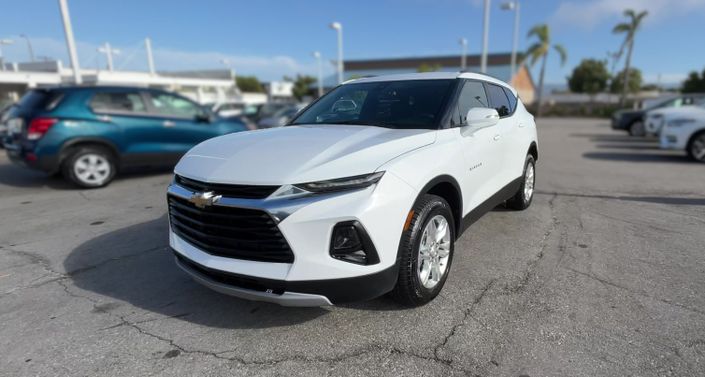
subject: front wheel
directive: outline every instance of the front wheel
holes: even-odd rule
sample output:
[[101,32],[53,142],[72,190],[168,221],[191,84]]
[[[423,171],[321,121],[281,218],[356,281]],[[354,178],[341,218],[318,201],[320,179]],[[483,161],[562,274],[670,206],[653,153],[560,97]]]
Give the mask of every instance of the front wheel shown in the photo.
[[401,258],[399,274],[397,284],[391,293],[393,298],[401,304],[409,306],[420,306],[426,304],[438,295],[444,285],[451,267],[455,237],[455,224],[451,209],[447,202],[441,197],[433,195],[425,195],[415,204],[411,214],[411,221],[402,236],[400,247]]
[[689,144],[687,152],[690,157],[694,160],[700,162],[705,162],[705,132],[695,136]]
[[639,137],[646,136],[646,129],[643,122],[641,121],[635,121],[630,125],[629,130],[629,134],[632,136],[637,136]]
[[535,185],[536,169],[535,160],[531,154],[526,157],[523,177],[519,189],[513,197],[506,201],[506,207],[517,210],[523,210],[529,207],[533,198]]
[[114,177],[116,173],[116,165],[114,157],[109,151],[104,148],[96,146],[86,146],[79,148],[70,155],[65,161],[62,166],[62,172],[65,178],[78,186],[86,188],[97,188],[107,185]]

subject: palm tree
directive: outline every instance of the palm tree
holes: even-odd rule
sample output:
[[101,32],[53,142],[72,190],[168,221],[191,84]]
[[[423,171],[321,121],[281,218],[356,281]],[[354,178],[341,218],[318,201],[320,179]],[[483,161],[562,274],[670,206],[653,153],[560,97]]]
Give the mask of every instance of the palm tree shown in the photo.
[[621,50],[626,49],[625,67],[623,73],[623,87],[620,99],[620,104],[623,105],[626,99],[628,89],[629,77],[630,79],[629,72],[631,63],[631,59],[634,43],[635,34],[639,29],[644,18],[648,15],[648,11],[644,11],[637,13],[631,9],[624,10],[624,16],[628,18],[627,22],[618,23],[613,29],[613,34],[626,34]]
[[533,67],[536,62],[540,59],[542,60],[539,81],[539,85],[537,99],[538,103],[536,116],[540,118],[542,107],[542,98],[546,63],[549,51],[553,48],[559,55],[561,60],[561,65],[565,64],[567,57],[566,49],[561,44],[555,44],[551,45],[550,30],[547,24],[541,24],[533,27],[528,33],[528,37],[536,36],[538,41],[529,47],[525,55],[526,58],[530,58],[530,65]]

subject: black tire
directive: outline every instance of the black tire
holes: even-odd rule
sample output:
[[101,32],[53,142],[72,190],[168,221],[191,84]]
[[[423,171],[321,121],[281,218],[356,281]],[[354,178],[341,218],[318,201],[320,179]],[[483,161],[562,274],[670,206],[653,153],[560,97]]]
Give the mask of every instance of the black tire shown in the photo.
[[698,162],[705,163],[705,156],[698,157],[698,153],[701,147],[698,143],[705,144],[705,132],[700,132],[692,137],[687,146],[687,152],[689,157],[693,160]]
[[535,188],[535,178],[536,166],[535,161],[532,155],[527,155],[523,172],[522,182],[518,190],[513,197],[506,201],[506,207],[511,209],[518,210],[525,210],[531,205],[533,198],[535,190],[533,188],[531,191],[531,195],[527,197],[525,188],[527,184],[527,174],[530,165],[533,169],[533,183]]
[[[408,229],[403,231],[399,250],[401,257],[398,279],[395,287],[390,294],[394,300],[405,306],[415,307],[424,305],[436,297],[442,289],[450,272],[453,256],[455,240],[455,223],[450,206],[443,198],[435,195],[423,195],[413,207],[413,215]],[[426,288],[420,280],[418,272],[419,266],[419,249],[423,233],[426,226],[437,215],[443,216],[447,222],[450,234],[450,250],[445,270],[440,279],[432,289]]]
[[629,134],[632,136],[641,137],[646,136],[646,131],[644,123],[640,120],[635,120],[629,127]]
[[[78,146],[71,152],[68,157],[63,160],[61,167],[61,172],[65,179],[80,187],[87,188],[97,188],[105,186],[113,180],[117,171],[117,166],[115,156],[106,148],[96,145]],[[88,180],[81,177],[77,172],[76,165],[83,159],[91,156],[98,156],[102,164],[107,164],[108,173],[100,179],[92,180]]]

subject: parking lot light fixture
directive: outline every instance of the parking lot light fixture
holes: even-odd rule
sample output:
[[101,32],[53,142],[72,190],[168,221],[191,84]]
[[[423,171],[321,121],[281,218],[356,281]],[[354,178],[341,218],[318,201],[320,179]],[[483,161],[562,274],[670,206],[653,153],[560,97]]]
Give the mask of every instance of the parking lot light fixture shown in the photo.
[[337,22],[333,22],[329,25],[331,29],[337,30],[337,46],[338,50],[337,54],[338,56],[337,61],[338,83],[342,83],[343,81],[344,66],[343,61],[343,28],[341,23]]
[[313,56],[317,61],[317,87],[318,97],[321,97],[323,95],[322,78],[322,63],[321,54],[318,50],[313,52]]
[[97,50],[98,52],[106,54],[107,63],[108,69],[111,73],[114,69],[113,60],[113,55],[118,55],[122,52],[118,49],[113,48],[110,44],[106,42],[103,46],[98,48]]
[[467,66],[466,62],[467,60],[467,48],[468,42],[466,38],[460,38],[459,40],[459,44],[460,44],[462,49],[461,58],[461,70],[466,70]]
[[2,50],[2,46],[5,45],[9,45],[14,43],[14,41],[10,39],[0,39],[0,70],[4,71],[5,69],[5,63],[3,59]]
[[515,12],[514,17],[513,44],[511,58],[511,74],[510,81],[516,73],[517,57],[519,34],[520,10],[520,4],[518,0],[506,2],[501,4],[501,9]]
[[73,71],[74,79],[75,84],[81,84],[82,80],[76,47],[68,7],[67,0],[58,0],[63,23],[65,36],[70,59]]

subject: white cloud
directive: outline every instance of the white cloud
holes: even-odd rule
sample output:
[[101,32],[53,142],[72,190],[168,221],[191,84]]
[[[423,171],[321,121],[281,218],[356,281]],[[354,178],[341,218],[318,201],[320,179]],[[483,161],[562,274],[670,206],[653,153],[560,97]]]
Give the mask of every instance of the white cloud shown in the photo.
[[705,11],[705,0],[603,0],[577,1],[563,1],[552,17],[552,22],[559,24],[566,24],[578,26],[589,29],[605,20],[620,17],[625,9],[633,9],[637,11],[646,10],[650,12],[645,22],[658,22],[665,19],[695,11]]
[[[262,81],[279,80],[284,76],[294,76],[298,74],[316,75],[317,67],[313,58],[304,64],[289,56],[282,55],[276,56],[241,55],[224,53],[215,51],[194,52],[168,48],[155,47],[153,51],[156,69],[164,71],[173,70],[191,70],[215,68],[223,68],[222,60],[227,59],[238,74],[258,76]],[[147,71],[148,67],[146,55],[142,40],[130,46],[113,46],[122,52],[114,57],[115,69]],[[69,62],[66,44],[63,39],[45,38],[32,38],[32,43],[36,56],[62,60],[65,66],[69,66]],[[77,41],[77,48],[80,66],[87,68],[106,67],[105,58],[103,54],[97,52],[98,45]],[[14,45],[3,46],[3,55],[7,61],[28,61],[28,54],[25,42],[17,37],[12,37],[15,41]],[[324,75],[332,74],[332,68],[324,64]]]

